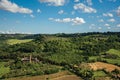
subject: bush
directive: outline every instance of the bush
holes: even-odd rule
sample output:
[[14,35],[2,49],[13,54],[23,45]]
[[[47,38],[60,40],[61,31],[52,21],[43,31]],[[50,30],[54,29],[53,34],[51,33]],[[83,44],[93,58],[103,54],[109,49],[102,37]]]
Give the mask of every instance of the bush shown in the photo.
[[50,74],[59,72],[59,69],[56,68],[56,69],[45,70],[45,72],[44,70],[45,74]]

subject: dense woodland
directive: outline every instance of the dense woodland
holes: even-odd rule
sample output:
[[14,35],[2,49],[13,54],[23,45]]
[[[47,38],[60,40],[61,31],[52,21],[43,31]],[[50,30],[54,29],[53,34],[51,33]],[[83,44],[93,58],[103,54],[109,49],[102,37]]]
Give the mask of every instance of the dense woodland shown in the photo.
[[[120,55],[119,53],[113,54],[111,54],[109,50],[113,49],[119,52],[120,52],[120,32],[109,32],[103,33],[95,32],[91,33],[93,32],[89,33],[84,33],[66,34],[62,33],[56,34],[0,34],[0,62],[3,67],[6,68],[7,73],[1,73],[0,77],[1,79],[13,77],[26,76],[26,75],[31,76],[49,74],[54,73],[65,70],[68,70],[73,73],[77,75],[86,80],[89,80],[93,78],[93,71],[89,69],[85,69],[76,67],[74,67],[75,65],[77,66],[83,63],[87,63],[94,62],[98,61],[112,64],[116,65],[120,67]],[[23,43],[15,44],[9,44],[7,41],[11,39],[17,39],[22,40],[31,39],[31,41]],[[33,58],[36,58],[40,61],[38,62],[31,62],[33,63],[21,61],[21,59],[25,57],[29,57],[31,54]],[[101,70],[110,75],[106,75],[112,78],[117,80],[119,78],[115,76],[112,75],[115,74],[120,74],[120,72],[119,70],[115,70],[112,72],[111,73],[107,72],[105,70]],[[113,62],[109,61],[112,60]]]

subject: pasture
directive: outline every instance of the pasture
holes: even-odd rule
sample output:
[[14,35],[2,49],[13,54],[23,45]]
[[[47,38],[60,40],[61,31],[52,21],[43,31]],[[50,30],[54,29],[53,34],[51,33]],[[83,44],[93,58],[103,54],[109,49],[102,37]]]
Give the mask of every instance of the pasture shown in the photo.
[[32,39],[25,39],[21,40],[17,39],[9,39],[8,41],[7,39],[7,44],[12,45],[17,44],[24,43],[32,41]]

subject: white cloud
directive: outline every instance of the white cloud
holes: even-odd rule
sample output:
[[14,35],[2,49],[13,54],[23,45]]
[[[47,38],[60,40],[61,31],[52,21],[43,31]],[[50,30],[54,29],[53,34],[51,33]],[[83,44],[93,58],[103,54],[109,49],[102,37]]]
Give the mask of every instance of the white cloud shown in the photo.
[[20,7],[16,4],[11,2],[8,0],[0,0],[0,9],[5,10],[10,12],[17,13],[18,12],[19,13],[23,13],[28,14],[32,13],[32,10],[31,10],[27,8]]
[[86,1],[88,5],[92,5],[92,0],[86,0]]
[[48,5],[49,5],[52,6],[50,5],[57,6],[63,6],[66,2],[66,0],[38,0],[42,3],[48,3]]
[[118,16],[120,16],[120,5],[116,11]]
[[99,22],[104,22],[104,20],[102,19],[100,19]]
[[30,14],[30,17],[32,18],[36,17],[32,14]]
[[116,2],[116,0],[107,0],[109,1]]
[[91,24],[91,26],[97,26],[95,24]]
[[41,13],[41,10],[39,9],[37,9],[37,13]]
[[82,3],[77,3],[79,4],[75,4],[74,7],[75,10],[81,10],[86,13],[96,13],[97,11],[97,10],[91,7],[87,6]]
[[95,17],[100,18],[102,16],[97,16]]
[[109,27],[110,25],[111,24],[107,24],[107,23],[103,26]]
[[115,22],[115,19],[109,19],[108,22]]
[[103,29],[101,28],[103,27],[98,27],[99,30]]
[[64,12],[65,11],[61,10],[57,13],[59,14],[63,14]]
[[79,0],[74,0],[74,2],[79,2]]
[[47,20],[54,20],[54,18],[50,18]]
[[75,13],[75,11],[72,11],[71,14],[74,15]]
[[54,21],[58,22],[62,22],[62,20],[58,19],[54,19]]
[[[107,1],[112,2],[116,2],[118,0],[106,0]],[[106,1],[104,0],[99,0],[100,4],[101,3],[104,1]]]
[[72,25],[78,25],[86,23],[83,18],[75,17],[77,18],[65,18],[61,19],[57,18],[59,19],[50,18],[48,19],[56,22],[66,23],[70,23],[71,21]]
[[120,27],[120,24],[117,24],[117,27]]
[[101,3],[104,1],[100,0],[98,1]]
[[75,17],[77,18],[72,19],[72,23],[73,21],[72,25],[79,25],[85,23],[86,23],[83,18]]
[[109,29],[111,29],[111,27],[106,27]]
[[102,15],[108,17],[106,16],[110,17],[113,17],[113,14],[111,13],[102,13],[104,14]]
[[0,31],[0,34],[5,34],[5,32],[4,31]]
[[91,24],[89,27],[89,29],[95,29],[96,25],[95,24]]
[[4,31],[0,31],[0,34],[33,34],[30,32],[21,32],[15,31],[11,29],[12,30]]
[[64,18],[62,21],[66,23],[70,22],[72,20],[69,18]]

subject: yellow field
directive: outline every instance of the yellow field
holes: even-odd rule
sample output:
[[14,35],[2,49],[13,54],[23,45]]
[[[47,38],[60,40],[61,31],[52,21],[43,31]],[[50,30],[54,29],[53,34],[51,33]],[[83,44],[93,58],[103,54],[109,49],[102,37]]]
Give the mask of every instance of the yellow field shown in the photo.
[[22,40],[16,39],[9,39],[8,41],[7,39],[7,44],[12,45],[17,44],[24,43],[32,41],[32,39],[26,39]]
[[105,69],[105,70],[110,72],[114,70],[115,69],[116,69],[120,70],[120,67],[119,67],[115,65],[110,64],[101,62],[97,62],[93,63],[88,63],[88,65],[89,65],[91,69],[96,70]]

